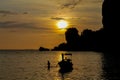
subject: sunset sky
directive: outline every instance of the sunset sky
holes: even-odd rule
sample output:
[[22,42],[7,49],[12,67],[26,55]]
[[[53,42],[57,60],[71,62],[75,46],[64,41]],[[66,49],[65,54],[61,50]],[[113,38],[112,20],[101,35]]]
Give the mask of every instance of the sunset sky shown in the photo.
[[65,42],[65,34],[64,36],[65,29],[59,29],[55,24],[61,20],[64,20],[68,22],[68,28],[71,27],[75,27],[79,30],[79,34],[85,29],[89,29],[96,30],[100,29],[102,26],[102,16],[101,14],[102,0],[0,0],[0,49],[38,49],[40,46],[48,48],[52,48],[63,42]]

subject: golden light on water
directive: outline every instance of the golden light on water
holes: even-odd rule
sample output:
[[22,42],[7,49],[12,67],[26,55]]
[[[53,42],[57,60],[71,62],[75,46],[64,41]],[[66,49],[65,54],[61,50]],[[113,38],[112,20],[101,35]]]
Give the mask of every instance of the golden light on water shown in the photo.
[[68,22],[64,20],[61,20],[56,23],[58,24],[56,24],[59,29],[64,29],[68,27]]

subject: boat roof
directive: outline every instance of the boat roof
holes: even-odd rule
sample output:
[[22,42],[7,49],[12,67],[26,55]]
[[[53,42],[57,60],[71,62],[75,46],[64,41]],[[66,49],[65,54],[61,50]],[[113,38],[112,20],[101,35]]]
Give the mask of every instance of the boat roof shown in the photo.
[[72,57],[72,54],[70,53],[64,53],[64,55],[71,55]]

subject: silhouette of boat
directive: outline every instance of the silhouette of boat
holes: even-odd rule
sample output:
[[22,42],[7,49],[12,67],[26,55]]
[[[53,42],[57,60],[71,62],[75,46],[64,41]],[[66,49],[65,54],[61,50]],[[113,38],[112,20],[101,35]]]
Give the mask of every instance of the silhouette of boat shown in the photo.
[[62,59],[59,63],[58,61],[59,68],[60,66],[59,72],[63,73],[70,72],[73,70],[72,55],[71,53],[66,53],[64,54],[60,54],[62,55]]

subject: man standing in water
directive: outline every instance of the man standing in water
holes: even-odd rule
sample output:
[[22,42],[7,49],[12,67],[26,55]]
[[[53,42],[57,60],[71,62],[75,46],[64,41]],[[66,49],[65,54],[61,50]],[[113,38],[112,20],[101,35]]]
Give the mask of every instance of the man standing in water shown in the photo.
[[50,70],[50,63],[49,59],[47,63],[48,67],[48,70]]

